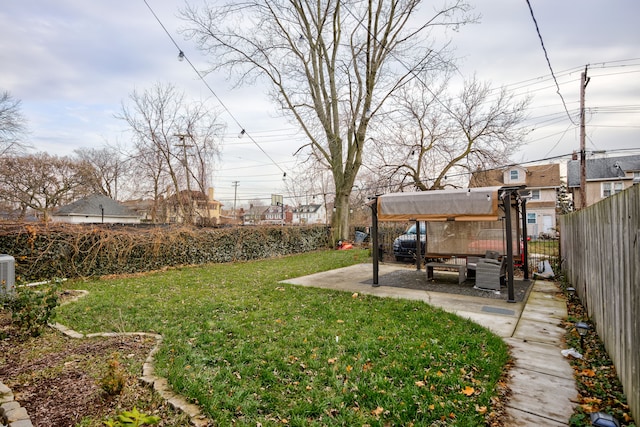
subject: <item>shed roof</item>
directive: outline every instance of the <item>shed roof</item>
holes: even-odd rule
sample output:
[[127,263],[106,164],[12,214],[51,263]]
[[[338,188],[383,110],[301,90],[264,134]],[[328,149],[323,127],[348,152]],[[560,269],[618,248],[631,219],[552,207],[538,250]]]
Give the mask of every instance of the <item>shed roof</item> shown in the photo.
[[95,194],[90,196],[80,199],[70,204],[60,207],[55,213],[56,216],[75,216],[79,215],[83,216],[87,215],[96,216],[102,215],[104,208],[104,215],[111,217],[130,217],[137,218],[136,212],[121,204],[107,196]]
[[496,221],[499,217],[499,190],[503,187],[496,186],[461,189],[435,190],[431,191],[387,194],[377,197],[378,219],[382,221],[407,221],[412,220],[435,221]]

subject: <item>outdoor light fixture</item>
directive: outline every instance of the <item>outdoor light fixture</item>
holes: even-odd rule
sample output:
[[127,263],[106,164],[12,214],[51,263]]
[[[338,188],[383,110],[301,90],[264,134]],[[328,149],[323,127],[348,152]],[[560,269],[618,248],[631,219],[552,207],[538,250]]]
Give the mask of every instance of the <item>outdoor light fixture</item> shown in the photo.
[[246,133],[245,129],[242,129],[238,135],[238,138],[242,138],[245,134]]
[[592,426],[601,427],[620,427],[620,423],[616,418],[609,414],[601,412],[590,413],[590,418]]
[[584,336],[586,335],[590,328],[589,324],[583,321],[580,321],[575,324],[575,326],[580,336],[581,348],[585,349],[584,348]]
[[577,290],[573,287],[567,287],[566,290],[570,296],[574,296],[576,291]]
[[185,56],[183,51],[180,50],[178,55],[178,59],[180,62],[184,61]]

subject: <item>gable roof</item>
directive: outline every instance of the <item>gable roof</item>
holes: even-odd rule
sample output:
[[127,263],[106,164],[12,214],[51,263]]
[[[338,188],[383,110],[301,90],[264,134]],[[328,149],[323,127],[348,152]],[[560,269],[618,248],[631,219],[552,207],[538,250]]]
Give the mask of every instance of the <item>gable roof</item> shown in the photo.
[[294,208],[294,213],[315,213],[319,211],[322,206],[321,204],[309,204],[307,205],[301,205],[295,209]]
[[484,171],[479,171],[473,172],[468,186],[474,188],[488,186],[501,186],[505,185],[504,180],[504,171],[515,168],[526,171],[525,184],[527,187],[542,188],[561,187],[560,168],[560,164],[548,164],[546,165],[538,165],[525,167],[519,166],[515,166]]
[[[632,171],[640,171],[640,155],[634,155],[632,156],[627,156],[592,159],[587,159],[586,164],[586,177],[587,181],[592,180],[631,179],[633,178],[625,178],[625,172]],[[580,187],[580,160],[573,160],[568,162],[567,169],[568,187]]]
[[107,196],[99,194],[95,194],[90,196],[80,199],[70,204],[60,207],[54,214],[57,216],[100,216],[102,215],[110,217],[129,217],[138,218],[137,213]]

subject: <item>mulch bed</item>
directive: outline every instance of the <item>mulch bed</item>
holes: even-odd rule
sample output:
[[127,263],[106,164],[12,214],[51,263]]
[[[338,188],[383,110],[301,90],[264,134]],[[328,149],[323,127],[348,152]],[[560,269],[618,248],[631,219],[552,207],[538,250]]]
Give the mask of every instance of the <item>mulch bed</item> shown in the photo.
[[[12,390],[14,397],[27,411],[34,426],[51,427],[69,427],[80,423],[84,426],[99,426],[106,417],[111,418],[124,410],[131,410],[134,406],[144,413],[162,417],[160,426],[189,425],[183,413],[177,413],[148,387],[140,383],[141,367],[156,341],[147,337],[131,336],[83,339],[70,338],[53,329],[48,329],[39,337],[24,337],[11,322],[9,313],[0,311],[0,380]],[[107,374],[109,362],[116,358],[125,370],[125,387],[120,394],[110,395],[101,388],[100,381]]]

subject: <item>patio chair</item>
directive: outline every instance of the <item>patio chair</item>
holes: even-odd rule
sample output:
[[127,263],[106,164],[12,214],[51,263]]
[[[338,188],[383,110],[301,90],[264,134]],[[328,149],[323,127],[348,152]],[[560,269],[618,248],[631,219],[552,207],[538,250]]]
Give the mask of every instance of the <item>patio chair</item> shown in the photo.
[[479,258],[476,264],[476,274],[475,287],[477,288],[491,290],[500,290],[501,286],[505,286],[505,275],[506,271],[505,264],[505,257],[502,257],[502,260],[487,258]]
[[476,278],[476,271],[478,260],[483,259],[499,259],[500,253],[496,251],[487,250],[483,258],[478,256],[467,256],[467,278]]

